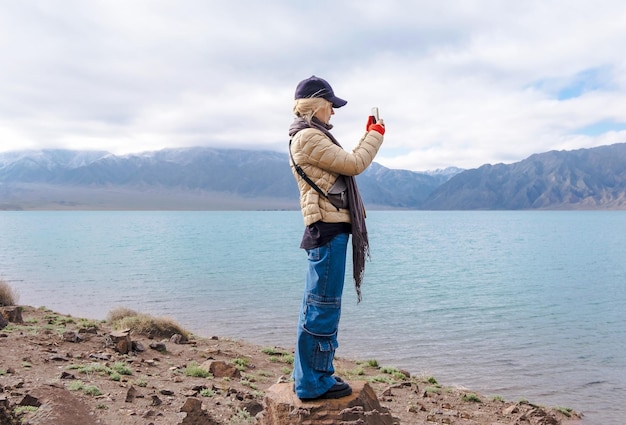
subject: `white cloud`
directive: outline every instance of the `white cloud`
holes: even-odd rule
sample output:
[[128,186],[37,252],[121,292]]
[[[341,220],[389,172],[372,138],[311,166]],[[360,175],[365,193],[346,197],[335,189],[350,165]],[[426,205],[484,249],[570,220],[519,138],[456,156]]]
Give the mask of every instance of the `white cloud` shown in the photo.
[[[534,153],[557,149],[574,149],[624,141],[626,65],[618,53],[626,42],[626,4],[616,1],[529,1],[513,3],[492,0],[408,1],[320,1],[316,2],[266,1],[132,1],[61,0],[54,2],[4,2],[0,4],[0,141],[0,151],[44,147],[105,150],[122,153],[195,145],[286,150],[286,130],[290,122],[293,90],[298,81],[313,74],[326,78],[349,103],[333,117],[334,133],[348,150],[360,139],[370,106],[379,106],[389,128],[377,161],[389,167],[419,170],[456,166],[471,168],[487,163],[516,162]],[[607,131],[597,134],[585,134],[583,130],[600,122]]]

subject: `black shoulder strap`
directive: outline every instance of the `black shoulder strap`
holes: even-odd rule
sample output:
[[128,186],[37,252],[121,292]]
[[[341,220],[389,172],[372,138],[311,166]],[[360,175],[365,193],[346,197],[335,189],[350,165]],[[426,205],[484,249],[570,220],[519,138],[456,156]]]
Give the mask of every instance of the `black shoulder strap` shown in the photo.
[[303,170],[295,161],[292,154],[291,148],[292,138],[289,141],[289,153],[293,164],[296,171],[300,177],[304,180],[314,189],[321,195],[328,200],[328,195],[321,190],[306,174]]

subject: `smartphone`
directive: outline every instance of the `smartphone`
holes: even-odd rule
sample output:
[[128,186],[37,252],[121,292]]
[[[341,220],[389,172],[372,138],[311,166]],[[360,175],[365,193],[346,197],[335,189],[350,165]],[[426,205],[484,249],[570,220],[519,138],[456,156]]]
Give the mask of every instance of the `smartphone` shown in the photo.
[[371,116],[375,117],[374,118],[374,123],[377,123],[379,120],[379,112],[378,107],[373,107],[371,111]]

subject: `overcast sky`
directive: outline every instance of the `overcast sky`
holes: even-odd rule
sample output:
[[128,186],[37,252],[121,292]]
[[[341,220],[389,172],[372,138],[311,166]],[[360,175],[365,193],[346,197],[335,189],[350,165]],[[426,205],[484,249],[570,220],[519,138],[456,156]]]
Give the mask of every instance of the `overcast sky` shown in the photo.
[[371,106],[378,106],[387,126],[387,135],[376,161],[390,168],[429,170],[451,166],[473,168],[488,163],[513,163],[540,152],[586,148],[626,141],[626,2],[619,0],[447,0],[310,1],[288,0],[211,1],[181,0],[55,0],[0,0],[0,151],[48,148],[105,150],[119,155],[172,147],[202,146],[264,149],[286,152],[288,127],[291,121],[295,84],[313,74],[325,78],[348,104],[333,115],[334,133],[346,149],[351,149],[362,135]]

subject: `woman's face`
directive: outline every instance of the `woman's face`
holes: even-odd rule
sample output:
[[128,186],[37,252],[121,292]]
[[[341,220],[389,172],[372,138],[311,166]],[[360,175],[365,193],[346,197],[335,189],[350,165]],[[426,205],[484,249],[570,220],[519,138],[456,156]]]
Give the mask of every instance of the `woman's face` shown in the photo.
[[325,106],[320,109],[316,112],[314,116],[319,120],[324,123],[328,124],[332,115],[334,115],[334,110],[331,102],[326,102]]

